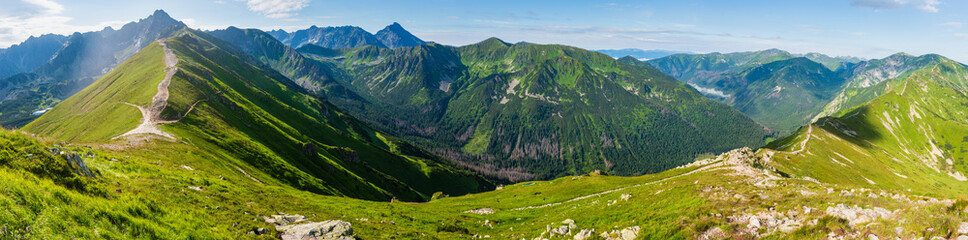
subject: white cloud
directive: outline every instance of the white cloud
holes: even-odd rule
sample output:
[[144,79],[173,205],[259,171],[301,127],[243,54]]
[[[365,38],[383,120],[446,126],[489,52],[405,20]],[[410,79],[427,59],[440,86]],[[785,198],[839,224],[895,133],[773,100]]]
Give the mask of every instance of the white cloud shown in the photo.
[[107,26],[119,27],[124,23],[116,21],[108,22],[103,22],[91,25],[75,25],[71,24],[72,18],[66,16],[60,15],[64,11],[64,6],[51,0],[22,0],[18,2],[4,3],[4,9],[0,9],[0,47],[5,47],[22,42],[31,36],[38,36],[49,33],[62,34],[66,35],[75,32],[82,32],[99,30]]
[[947,27],[959,28],[963,26],[963,23],[961,22],[946,22],[939,25]]
[[941,3],[937,0],[848,0],[851,6],[861,8],[869,8],[876,11],[887,10],[895,10],[900,9],[907,5],[914,5],[915,8],[928,13],[936,13],[940,10],[936,7]]
[[288,18],[297,15],[296,12],[308,6],[309,0],[244,0],[249,10],[262,14],[269,18]]
[[899,9],[906,3],[902,0],[848,0],[851,6],[855,7],[866,8],[870,8],[876,10],[888,10]]
[[940,2],[936,0],[924,0],[922,4],[920,4],[917,8],[925,12],[933,13],[937,13],[939,11],[937,7],[936,6],[941,3]]
[[50,0],[21,0],[25,3],[31,4],[40,7],[44,9],[44,13],[49,14],[57,14],[61,13],[64,9],[63,5],[62,5]]

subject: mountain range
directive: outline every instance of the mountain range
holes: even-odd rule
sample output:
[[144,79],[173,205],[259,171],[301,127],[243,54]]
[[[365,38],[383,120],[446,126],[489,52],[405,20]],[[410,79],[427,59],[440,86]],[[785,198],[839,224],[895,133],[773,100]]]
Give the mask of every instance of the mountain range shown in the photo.
[[297,48],[310,44],[332,49],[347,48],[352,48],[366,46],[387,47],[391,48],[419,46],[427,43],[405,30],[399,23],[394,22],[378,32],[374,35],[358,27],[352,26],[330,27],[319,28],[314,25],[307,29],[300,30],[290,33],[280,29],[267,32],[267,33],[290,47]]
[[[377,127],[494,178],[510,181],[540,179],[601,169],[614,169],[615,173],[624,175],[660,171],[684,163],[699,154],[761,144],[765,133],[760,126],[725,106],[707,100],[683,85],[648,66],[631,66],[594,52],[565,46],[529,44],[509,44],[494,38],[463,47],[454,47],[432,44],[392,49],[375,46],[335,49],[308,44],[296,49],[301,55],[268,38],[260,30],[230,28],[210,32],[238,46],[316,94],[325,97],[341,108]],[[648,145],[675,144],[679,140],[668,140],[656,136],[671,136],[675,139],[695,139],[706,144],[658,149]],[[715,131],[734,131],[730,134],[742,138],[729,140],[702,137],[726,134]],[[628,108],[637,114],[607,114],[602,109]],[[613,122],[636,122],[640,124],[622,128],[607,127]],[[677,127],[651,128],[646,126],[660,124]],[[654,138],[654,144],[633,139]],[[543,57],[538,52],[553,53]],[[735,126],[731,128],[718,128],[725,125]],[[532,126],[526,129],[513,126]],[[700,117],[704,114],[717,117]]]
[[33,71],[51,59],[57,51],[61,49],[67,40],[66,36],[54,34],[47,34],[37,37],[32,36],[20,44],[14,45],[0,51],[0,79],[6,78],[15,74],[29,72]]
[[632,48],[627,48],[623,49],[606,49],[594,50],[594,51],[606,54],[614,58],[620,58],[624,57],[629,56],[641,61],[645,61],[664,57],[676,54],[689,54],[689,52],[681,51],[661,50],[655,49],[647,50]]
[[955,239],[968,237],[968,166],[964,161],[968,139],[968,66],[936,54],[913,56],[901,53],[874,60],[816,54],[793,54],[779,49],[740,53],[676,54],[646,61],[633,56],[616,57],[571,46],[504,42],[496,37],[459,47],[421,41],[395,23],[374,35],[355,27],[313,27],[291,33],[231,27],[209,31],[194,30],[159,9],[147,18],[113,29],[64,36],[46,35],[0,51],[3,68],[16,73],[3,79],[0,119],[17,130],[0,130],[0,238],[29,239],[457,239],[480,238],[513,239],[896,239]]
[[860,59],[849,57],[830,57],[822,54],[814,53],[799,55],[776,49],[760,51],[732,53],[688,54],[680,54],[647,61],[660,70],[692,85],[710,97],[727,103],[776,132],[776,136],[785,136],[800,126],[810,123],[835,96],[840,92],[854,68],[860,63]]

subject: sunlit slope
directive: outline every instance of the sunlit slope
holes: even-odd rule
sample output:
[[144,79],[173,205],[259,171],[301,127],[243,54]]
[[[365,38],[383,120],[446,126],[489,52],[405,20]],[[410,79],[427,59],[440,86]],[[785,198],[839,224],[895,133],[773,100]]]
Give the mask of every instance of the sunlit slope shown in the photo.
[[[775,238],[780,239],[856,238],[874,235],[880,238],[913,238],[957,235],[958,225],[968,219],[962,210],[968,202],[950,200],[954,194],[939,192],[930,194],[939,198],[920,196],[904,191],[872,190],[834,184],[819,184],[801,179],[780,177],[768,169],[756,168],[762,160],[746,148],[691,166],[639,177],[620,177],[591,174],[510,185],[494,191],[455,197],[442,197],[427,203],[378,202],[309,193],[287,186],[255,181],[271,179],[259,171],[239,172],[230,161],[211,161],[221,158],[186,144],[165,142],[120,150],[56,144],[38,141],[26,135],[0,130],[0,180],[6,183],[0,186],[0,233],[14,238],[47,239],[57,238],[102,239],[158,238],[257,239],[275,238],[279,232],[261,217],[283,213],[304,215],[309,221],[342,220],[352,224],[354,234],[361,239],[465,239],[477,237],[499,239],[575,239],[575,235],[612,239],[624,236],[633,239],[684,239],[718,237],[733,239]],[[98,178],[82,177],[58,155],[49,153],[49,148],[79,153]],[[861,209],[852,216],[843,212],[849,205]],[[250,234],[260,228],[268,229],[265,235]]]
[[134,128],[140,123],[141,113],[137,108],[124,104],[148,105],[157,91],[155,87],[165,76],[162,46],[156,43],[152,43],[120,65],[116,69],[81,91],[60,104],[23,128],[25,130],[64,140],[106,140],[120,135]]
[[931,54],[920,56],[914,56],[903,53],[898,53],[883,59],[875,59],[861,62],[841,73],[846,79],[843,87],[840,91],[830,102],[826,104],[821,112],[815,116],[814,120],[828,116],[832,116],[846,109],[850,109],[873,99],[892,90],[896,87],[903,85],[904,80],[914,73],[937,64],[951,60],[939,55]]
[[923,193],[942,192],[953,194],[963,194],[968,192],[965,174],[968,169],[965,159],[968,154],[968,100],[965,94],[968,81],[968,71],[963,64],[942,58],[938,63],[923,68],[901,79],[883,82],[871,88],[889,89],[871,101],[840,113],[837,117],[823,118],[811,125],[802,128],[794,135],[770,144],[761,152],[776,152],[773,159],[777,168],[793,176],[813,178],[822,182],[859,186],[915,190]]
[[[481,191],[492,187],[489,183],[469,172],[455,168],[449,163],[404,142],[377,132],[323,100],[307,94],[293,82],[228,43],[201,32],[186,30],[181,36],[164,40],[178,58],[177,70],[168,88],[167,106],[161,113],[160,128],[174,135],[178,142],[189,144],[238,165],[250,172],[261,171],[279,183],[318,193],[348,196],[376,200],[388,200],[393,197],[414,201],[427,199],[438,190],[452,195]],[[123,145],[139,145],[140,140],[128,138],[111,139],[133,128],[142,120],[138,108],[119,104],[123,102],[142,104],[151,100],[158,88],[156,76],[150,77],[151,81],[138,82],[139,71],[151,74],[163,73],[163,68],[157,65],[162,59],[153,45],[128,62],[86,89],[24,128],[28,131],[60,139]],[[126,124],[104,124],[105,115],[112,119]],[[88,109],[77,116],[77,109]],[[112,115],[112,110],[125,113]]]

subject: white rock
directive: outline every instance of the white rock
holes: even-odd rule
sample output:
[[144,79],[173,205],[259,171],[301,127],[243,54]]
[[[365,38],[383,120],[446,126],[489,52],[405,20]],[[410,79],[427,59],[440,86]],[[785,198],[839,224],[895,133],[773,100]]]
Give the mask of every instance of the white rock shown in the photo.
[[961,222],[958,229],[958,234],[968,234],[968,222]]
[[759,218],[755,216],[751,216],[749,219],[747,226],[747,228],[752,229],[757,229],[761,228],[761,224]]
[[632,196],[628,193],[625,193],[621,195],[621,199],[624,201],[626,201],[630,199],[631,197]]
[[281,239],[286,240],[322,239],[343,240],[349,240],[356,239],[351,223],[340,220],[328,220],[321,222],[316,222],[294,225],[285,225],[276,227],[278,231],[282,232]]
[[573,239],[576,240],[584,240],[589,238],[593,236],[595,232],[595,230],[593,229],[583,229],[573,236]]

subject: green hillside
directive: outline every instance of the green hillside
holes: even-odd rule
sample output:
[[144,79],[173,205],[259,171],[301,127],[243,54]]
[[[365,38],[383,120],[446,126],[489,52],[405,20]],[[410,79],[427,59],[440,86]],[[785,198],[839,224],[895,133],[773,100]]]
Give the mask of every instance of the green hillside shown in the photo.
[[545,179],[603,169],[619,175],[634,175],[657,172],[687,163],[700,154],[721,152],[738,147],[761,145],[766,135],[764,128],[726,105],[707,99],[692,88],[648,66],[627,64],[600,53],[562,45],[508,44],[494,37],[482,42],[456,48],[435,44],[393,49],[367,47],[337,50],[339,57],[325,56],[333,52],[303,47],[303,54],[323,63],[338,66],[337,80],[360,95],[363,100],[326,96],[335,104],[373,125],[496,178],[510,180]]
[[910,189],[921,192],[941,192],[945,194],[964,195],[968,189],[967,179],[964,175],[968,168],[964,161],[968,136],[965,107],[968,102],[966,95],[968,68],[961,64],[939,56],[926,56],[934,59],[932,64],[926,65],[897,79],[880,82],[870,88],[884,91],[872,100],[802,128],[793,136],[771,143],[762,152],[775,152],[774,159],[778,169],[794,176],[809,177],[824,182],[857,186],[896,189]]
[[[282,184],[317,193],[386,201],[393,197],[404,200],[417,201],[428,199],[437,191],[459,195],[493,188],[490,183],[435,156],[399,140],[371,129],[361,122],[345,114],[324,100],[309,95],[293,82],[230,44],[205,33],[184,29],[177,37],[164,40],[178,60],[177,69],[170,82],[167,104],[154,121],[164,131],[174,135],[175,141],[220,159],[220,163],[251,173],[268,184]],[[163,47],[156,43],[147,47],[107,75],[23,128],[26,131],[58,139],[126,148],[167,140],[153,135],[117,137],[139,125],[142,119],[139,109],[125,104],[148,106],[164,76]]]
[[[955,235],[960,222],[968,220],[962,209],[968,202],[950,199],[957,194],[946,191],[931,192],[878,190],[880,184],[866,189],[778,176],[777,172],[756,168],[763,159],[748,150],[739,150],[686,167],[638,177],[620,177],[591,174],[510,185],[494,191],[457,197],[442,197],[426,203],[377,202],[316,194],[269,182],[272,178],[254,170],[242,173],[230,161],[187,144],[155,141],[145,145],[118,150],[96,146],[61,145],[37,140],[24,134],[0,130],[0,191],[0,234],[5,237],[36,239],[126,239],[137,238],[274,239],[282,232],[264,220],[275,214],[298,214],[307,217],[307,221],[341,220],[352,224],[353,234],[359,239],[462,239],[475,238],[516,239],[525,238],[574,239],[575,234],[590,238],[663,239],[716,238],[745,239],[765,238],[788,239],[847,238],[873,235],[882,238],[925,238]],[[61,155],[49,153],[51,148],[71,154],[79,153],[93,175],[84,176]],[[262,235],[254,234],[261,228],[267,231]]]
[[825,105],[823,111],[817,114],[814,119],[834,115],[843,110],[862,104],[890,91],[895,87],[901,85],[906,77],[915,72],[944,60],[942,56],[931,54],[918,57],[902,53],[898,53],[883,59],[877,59],[861,62],[842,74],[846,79],[843,88],[829,103]]

